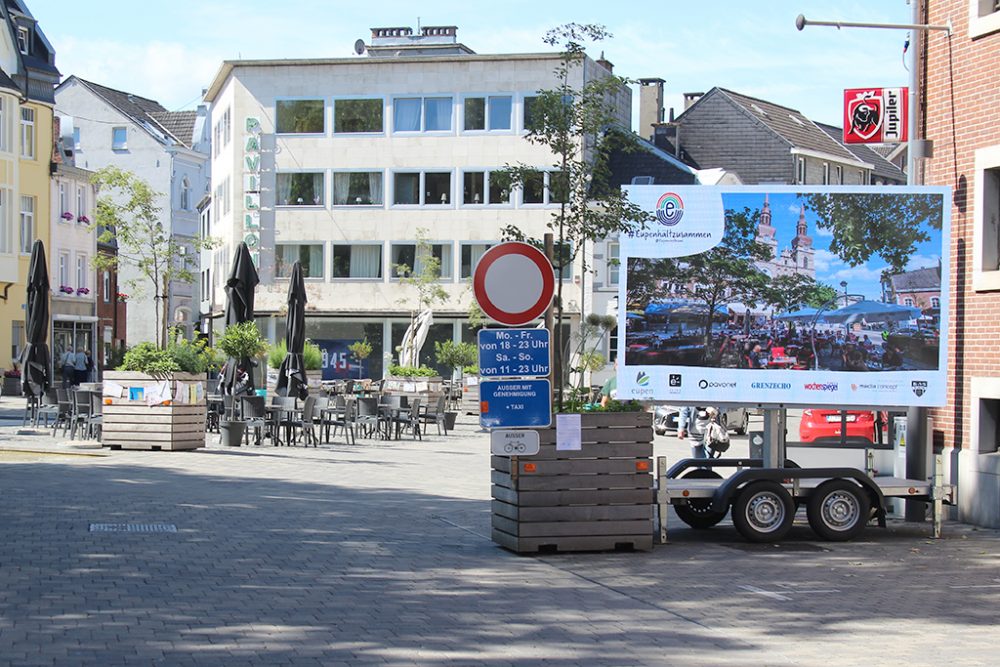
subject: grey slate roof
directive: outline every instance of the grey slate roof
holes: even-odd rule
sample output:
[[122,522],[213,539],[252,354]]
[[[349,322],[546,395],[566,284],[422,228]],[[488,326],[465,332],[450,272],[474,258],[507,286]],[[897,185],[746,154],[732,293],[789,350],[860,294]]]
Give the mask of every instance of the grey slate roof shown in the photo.
[[847,162],[858,162],[857,158],[840,143],[832,139],[813,122],[796,110],[721,88],[714,88],[720,93],[729,98],[746,112],[796,148],[824,153]]
[[[170,112],[157,101],[103,86],[74,76],[74,78],[119,111],[155,135],[160,135],[190,149],[193,133],[195,112]],[[190,117],[190,125],[184,129],[183,124]]]
[[889,276],[894,292],[927,291],[941,290],[941,278],[940,267],[928,267],[905,272]]
[[642,138],[635,138],[637,149],[629,152],[618,150],[613,151],[609,159],[610,174],[609,178],[610,184],[618,186],[631,184],[634,177],[652,177],[655,185],[697,184],[697,177],[693,169],[678,159]]
[[[907,176],[895,165],[887,160],[881,153],[872,149],[880,145],[853,144],[841,144],[858,159],[874,166],[873,172],[876,177],[904,184]],[[821,123],[816,123],[820,128],[836,141],[840,142],[843,135],[843,128]]]
[[0,88],[15,91],[19,93],[23,92],[17,84],[7,73],[0,69]]

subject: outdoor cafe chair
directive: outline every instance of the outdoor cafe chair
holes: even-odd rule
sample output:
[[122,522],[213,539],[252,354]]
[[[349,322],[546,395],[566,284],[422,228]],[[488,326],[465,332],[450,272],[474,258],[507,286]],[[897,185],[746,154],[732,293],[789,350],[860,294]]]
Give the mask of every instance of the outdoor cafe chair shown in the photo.
[[370,437],[374,434],[379,433],[382,419],[380,410],[378,404],[378,399],[374,397],[361,397],[356,400],[357,409],[355,419],[355,424],[366,436]]
[[96,391],[89,392],[90,396],[91,409],[89,419],[87,423],[88,430],[93,438],[100,441],[102,436],[103,416],[103,397],[101,393]]
[[285,445],[290,447],[292,439],[294,423],[293,419],[296,408],[296,398],[293,396],[274,396],[269,411],[270,412],[269,419],[270,427],[274,436],[274,441],[275,447],[282,444],[280,435],[283,428],[285,432]]
[[73,409],[71,419],[70,439],[76,439],[77,429],[81,429],[81,437],[89,438],[90,433],[92,410],[90,391],[77,389],[73,391],[72,397]]
[[419,417],[421,424],[428,424],[433,423],[437,425],[439,435],[442,435],[442,428],[445,436],[447,433],[447,428],[445,424],[445,415],[446,397],[443,393],[438,398],[434,405],[429,404],[425,406],[421,412]]
[[61,425],[63,428],[63,438],[66,435],[71,425],[73,414],[73,403],[70,397],[68,389],[62,388],[57,388],[57,413],[56,418],[53,423],[53,437]]
[[50,416],[54,419],[58,417],[59,409],[57,390],[53,388],[48,390],[41,398],[40,406],[34,414],[33,426],[37,427],[39,423],[40,419],[44,417],[44,426],[48,428]]
[[[352,397],[337,397],[344,400],[342,405],[334,408],[327,408],[323,423],[327,430],[326,441],[330,442],[330,436],[335,437],[338,429],[342,428],[345,434],[345,438],[348,444],[356,444],[357,414],[358,405],[357,400]],[[332,426],[332,433],[329,431]]]
[[317,406],[320,422],[319,427],[323,436],[323,442],[330,442],[331,430],[335,433],[340,421],[346,410],[348,397],[344,395],[336,394],[329,397],[324,407]]
[[399,439],[402,431],[406,429],[412,429],[414,439],[418,438],[422,440],[420,428],[421,418],[420,414],[421,398],[416,398],[411,402],[409,411],[398,413],[393,420],[396,432],[396,439]]
[[244,436],[248,445],[251,428],[254,433],[254,445],[261,445],[262,435],[267,433],[268,422],[267,421],[267,413],[265,409],[265,398],[261,396],[245,396],[241,398],[241,407],[242,417],[246,425]]

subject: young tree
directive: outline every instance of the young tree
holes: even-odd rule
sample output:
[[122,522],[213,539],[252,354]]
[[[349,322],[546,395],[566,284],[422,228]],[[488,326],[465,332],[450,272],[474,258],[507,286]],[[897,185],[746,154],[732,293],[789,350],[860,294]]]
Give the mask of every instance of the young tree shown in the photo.
[[[621,189],[610,184],[609,158],[617,150],[631,150],[636,144],[635,136],[621,129],[619,103],[629,81],[608,72],[591,77],[585,70],[585,42],[600,42],[612,36],[602,25],[570,23],[548,31],[543,40],[547,45],[563,47],[555,72],[556,85],[553,89],[539,90],[526,109],[527,142],[549,148],[554,158],[548,177],[549,202],[559,202],[547,226],[553,233],[556,248],[553,262],[558,276],[579,262],[583,272],[591,270],[585,260],[585,245],[616,234],[637,230],[653,217],[629,200]],[[511,186],[538,193],[545,189],[545,175],[537,164],[507,164],[499,174]],[[562,351],[563,280],[556,280],[554,350]],[[556,353],[553,358],[557,411],[562,409],[562,354]],[[526,241],[543,248],[542,240],[529,238],[516,226],[508,226],[504,231],[505,238]]]
[[[411,324],[419,312],[432,308],[436,303],[445,304],[449,299],[449,295],[440,282],[441,278],[441,260],[433,255],[433,247],[428,241],[428,231],[421,227],[417,232],[417,243],[415,248],[414,261],[415,267],[404,263],[393,264],[393,269],[401,284],[413,287],[417,293],[416,309],[411,308]],[[397,301],[402,304],[411,303],[406,296]]]
[[99,240],[103,243],[117,243],[117,255],[96,254],[92,265],[99,270],[120,269],[122,264],[135,268],[140,277],[125,281],[135,291],[143,292],[143,282],[151,287],[158,347],[164,348],[167,343],[167,312],[171,282],[192,283],[196,275],[194,265],[199,250],[213,246],[211,240],[198,238],[189,239],[176,236],[161,220],[161,209],[155,202],[162,195],[153,190],[148,183],[132,173],[110,165],[95,173],[91,180],[103,193],[97,200],[96,223],[102,231]]

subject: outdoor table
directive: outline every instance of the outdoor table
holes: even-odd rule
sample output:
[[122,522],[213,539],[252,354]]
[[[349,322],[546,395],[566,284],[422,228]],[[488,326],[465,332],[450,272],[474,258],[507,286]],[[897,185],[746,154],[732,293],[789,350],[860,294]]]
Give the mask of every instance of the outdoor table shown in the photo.
[[268,413],[268,419],[273,425],[273,434],[275,447],[282,444],[280,436],[280,428],[282,424],[282,418],[284,414],[288,414],[288,419],[284,421],[284,425],[286,437],[285,442],[287,447],[292,444],[293,426],[292,424],[294,415],[301,415],[303,411],[303,407],[291,407],[275,405],[267,405],[264,410]]
[[798,360],[794,357],[774,357],[767,362],[768,367],[779,368],[788,368],[795,365]]

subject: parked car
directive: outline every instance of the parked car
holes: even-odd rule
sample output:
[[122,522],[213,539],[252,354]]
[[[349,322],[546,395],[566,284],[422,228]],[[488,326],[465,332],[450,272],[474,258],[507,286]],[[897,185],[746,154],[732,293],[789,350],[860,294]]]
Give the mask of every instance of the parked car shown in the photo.
[[[666,405],[657,405],[654,409],[654,430],[659,435],[664,435],[671,432],[677,433],[678,417],[681,407]],[[749,424],[749,412],[747,408],[740,406],[720,409],[720,423],[728,429],[742,435],[747,432]]]
[[936,362],[938,358],[939,342],[939,335],[934,329],[918,328],[903,328],[889,334],[887,342],[890,346],[898,347],[904,355],[923,362]]
[[[841,411],[833,409],[805,409],[802,413],[799,429],[800,442],[822,444],[840,444],[842,429]],[[846,415],[847,421],[846,428],[847,442],[851,444],[876,444],[876,414],[871,411],[848,410]],[[886,431],[886,418],[883,412],[881,423],[882,430]]]

